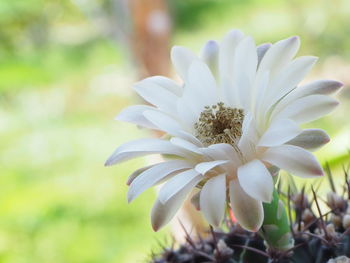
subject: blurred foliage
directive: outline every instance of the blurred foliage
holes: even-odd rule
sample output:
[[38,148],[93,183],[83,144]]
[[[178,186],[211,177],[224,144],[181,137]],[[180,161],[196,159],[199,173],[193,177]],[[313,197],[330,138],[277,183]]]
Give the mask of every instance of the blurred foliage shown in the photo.
[[[151,248],[157,247],[157,240],[162,239],[165,232],[154,234],[149,223],[149,213],[154,197],[154,191],[148,191],[131,205],[126,204],[126,176],[145,160],[138,160],[107,169],[103,167],[103,162],[115,147],[125,141],[147,135],[131,125],[111,122],[114,116],[124,106],[134,103],[130,86],[135,78],[135,71],[131,66],[121,45],[110,38],[83,12],[82,6],[96,6],[109,11],[112,0],[80,0],[79,6],[76,1],[64,0],[0,0],[0,158],[2,190],[0,196],[0,262],[15,263],[48,262],[52,263],[137,262],[145,260]],[[348,66],[350,55],[350,2],[346,0],[325,1],[311,0],[307,1],[211,0],[169,0],[170,9],[175,21],[174,43],[187,45],[197,51],[206,38],[221,38],[224,32],[234,27],[253,35],[260,42],[275,40],[296,34],[302,37],[301,54],[315,54],[321,57],[321,65],[336,56],[336,64],[330,64],[331,75]],[[333,142],[317,154],[323,161],[328,160],[334,165],[343,163],[348,145],[349,124],[343,121],[349,109],[346,105],[350,98],[344,89],[341,99],[344,106],[331,116],[309,125],[326,129],[332,136]],[[322,69],[319,65],[315,72],[325,78]],[[349,84],[346,73],[343,81]]]

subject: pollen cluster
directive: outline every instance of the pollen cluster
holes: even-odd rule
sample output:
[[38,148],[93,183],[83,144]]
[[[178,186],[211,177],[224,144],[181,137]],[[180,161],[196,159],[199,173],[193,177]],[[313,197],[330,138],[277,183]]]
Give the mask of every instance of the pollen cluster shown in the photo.
[[232,108],[224,106],[224,103],[220,102],[215,105],[211,106],[206,106],[203,112],[201,112],[199,119],[194,125],[196,137],[206,146],[218,143],[227,143],[233,145],[235,145],[237,141],[242,135],[242,125],[244,117],[244,113],[242,109]]

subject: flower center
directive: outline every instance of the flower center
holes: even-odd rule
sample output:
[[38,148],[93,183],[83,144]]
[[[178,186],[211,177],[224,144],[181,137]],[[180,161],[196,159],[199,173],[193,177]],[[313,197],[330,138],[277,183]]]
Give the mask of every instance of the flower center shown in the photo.
[[244,117],[244,113],[242,109],[232,108],[224,106],[224,103],[220,102],[215,105],[211,106],[206,106],[203,112],[200,113],[199,120],[194,124],[195,132],[195,136],[206,146],[218,143],[226,143],[230,144],[234,146],[242,134],[242,125]]

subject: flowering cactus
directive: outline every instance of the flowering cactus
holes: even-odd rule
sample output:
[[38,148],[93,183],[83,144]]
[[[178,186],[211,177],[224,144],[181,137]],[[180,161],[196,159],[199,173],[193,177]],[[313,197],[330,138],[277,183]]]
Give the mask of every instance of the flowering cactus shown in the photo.
[[129,142],[119,146],[106,162],[108,166],[137,157],[152,154],[163,154],[164,161],[148,167],[144,167],[134,172],[129,179],[128,202],[132,201],[145,190],[157,184],[163,183],[151,214],[152,227],[156,231],[167,224],[193,189],[198,189],[198,207],[209,224],[218,227],[222,223],[227,205],[231,207],[235,217],[242,228],[252,232],[259,231],[271,247],[287,250],[293,245],[284,206],[278,199],[278,195],[275,189],[275,182],[278,175],[269,171],[283,169],[294,175],[302,177],[318,177],[323,175],[323,169],[310,151],[316,149],[329,141],[329,137],[324,131],[317,129],[300,129],[298,125],[317,119],[333,110],[338,105],[338,101],[328,95],[335,93],[343,84],[330,80],[320,80],[299,86],[300,82],[311,69],[317,59],[311,56],[306,56],[294,58],[299,48],[300,42],[298,37],[293,37],[270,44],[256,45],[252,37],[246,36],[239,30],[233,30],[226,35],[220,43],[211,40],[205,44],[199,57],[184,47],[174,46],[171,52],[171,60],[183,83],[178,83],[164,77],[156,76],[145,79],[135,84],[134,88],[137,93],[152,105],[139,105],[128,107],[119,114],[118,120],[130,122],[147,128],[163,131],[168,135],[161,139],[147,138]]

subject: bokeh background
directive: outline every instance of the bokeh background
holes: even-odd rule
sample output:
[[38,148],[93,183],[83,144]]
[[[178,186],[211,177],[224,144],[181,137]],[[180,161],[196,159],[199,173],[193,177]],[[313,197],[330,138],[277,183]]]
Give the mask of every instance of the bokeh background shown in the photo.
[[146,262],[151,252],[159,250],[159,244],[170,243],[169,228],[154,234],[151,228],[149,214],[155,193],[150,189],[129,206],[126,201],[126,178],[135,168],[150,160],[140,159],[114,167],[104,168],[104,161],[119,144],[129,140],[152,135],[131,125],[113,121],[114,116],[124,107],[141,101],[131,89],[133,82],[148,75],[159,74],[173,76],[168,53],[170,44],[185,45],[197,52],[206,39],[221,39],[224,33],[232,28],[239,28],[256,39],[258,43],[271,42],[294,35],[301,36],[302,44],[299,54],[319,55],[319,62],[308,79],[331,78],[344,82],[345,87],[339,96],[342,104],[333,114],[309,125],[327,130],[332,138],[332,142],[316,154],[324,164],[327,160],[335,170],[347,163],[350,140],[349,102],[350,68],[350,1],[344,0],[92,0],[0,0],[0,262],[13,263],[57,263]]

